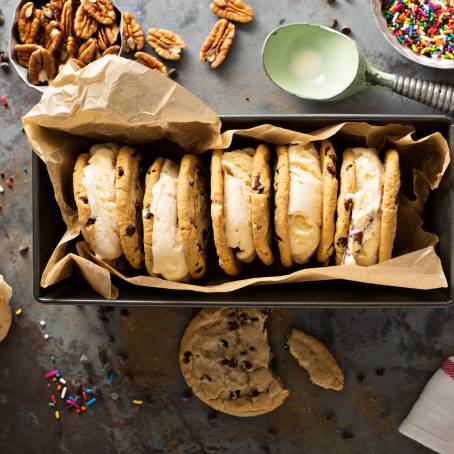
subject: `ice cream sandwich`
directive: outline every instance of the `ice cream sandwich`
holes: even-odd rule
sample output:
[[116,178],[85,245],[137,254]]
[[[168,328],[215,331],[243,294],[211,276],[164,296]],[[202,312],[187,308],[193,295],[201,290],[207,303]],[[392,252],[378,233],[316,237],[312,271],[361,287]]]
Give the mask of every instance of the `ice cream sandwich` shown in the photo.
[[74,194],[77,207],[80,226],[83,236],[97,257],[103,260],[111,261],[121,256],[123,251],[121,246],[118,223],[117,212],[115,183],[116,175],[116,159],[120,146],[108,143],[92,146],[89,153],[80,154],[76,162],[73,175],[73,182]]
[[336,264],[369,266],[391,258],[397,223],[397,198],[400,186],[399,154],[394,150],[388,150],[385,154],[383,165],[376,149],[358,147],[345,150],[341,172],[341,187],[338,202],[338,215],[335,234]]
[[334,220],[337,192],[336,157],[334,148],[330,142],[324,140],[319,153],[313,143],[278,146],[274,180],[275,190],[275,230],[282,264],[287,267],[297,264],[305,264],[317,250],[318,260],[326,264],[334,249],[333,245],[334,235]]
[[274,261],[271,249],[271,237],[269,217],[269,206],[271,178],[269,167],[269,150],[267,146],[261,144],[257,149],[249,148],[234,151],[214,150],[211,163],[211,212],[214,240],[221,268],[229,275],[234,276],[240,272],[240,262],[251,263],[257,256],[266,264],[270,264]]
[[156,159],[149,169],[146,176],[143,210],[144,243],[145,263],[148,273],[152,276],[161,276],[167,280],[178,281],[186,281],[191,278],[198,279],[204,275],[207,269],[206,258],[207,241],[209,233],[208,219],[208,205],[205,178],[202,163],[198,157],[186,154],[180,164],[169,159],[160,158]]

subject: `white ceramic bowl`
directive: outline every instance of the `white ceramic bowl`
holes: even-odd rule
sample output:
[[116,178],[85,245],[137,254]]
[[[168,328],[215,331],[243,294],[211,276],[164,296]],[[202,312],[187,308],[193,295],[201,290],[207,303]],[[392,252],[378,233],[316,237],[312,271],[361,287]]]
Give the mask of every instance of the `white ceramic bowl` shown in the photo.
[[[22,6],[29,1],[33,1],[33,3],[39,7],[49,2],[47,0],[20,0],[17,5],[14,14],[11,27],[9,43],[10,61],[12,65],[23,81],[30,87],[42,92],[46,89],[47,85],[35,85],[31,84],[28,78],[28,69],[18,64],[18,62],[15,47],[19,42],[17,28],[17,22]],[[118,55],[120,55],[123,49],[123,44],[122,35],[123,29],[122,16],[120,11],[114,0],[111,0],[115,8],[117,16],[120,20],[118,24],[119,25],[119,29],[120,51]]]
[[372,8],[377,25],[388,43],[402,55],[408,59],[419,64],[430,67],[442,69],[454,69],[454,60],[429,58],[415,53],[410,49],[401,45],[392,33],[387,27],[387,22],[381,10],[382,0],[372,0]]

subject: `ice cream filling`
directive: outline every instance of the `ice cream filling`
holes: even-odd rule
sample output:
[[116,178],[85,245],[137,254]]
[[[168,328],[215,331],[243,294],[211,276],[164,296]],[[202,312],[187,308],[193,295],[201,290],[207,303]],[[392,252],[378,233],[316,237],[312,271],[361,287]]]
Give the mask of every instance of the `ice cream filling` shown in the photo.
[[179,172],[179,165],[168,159],[166,159],[162,168],[159,180],[154,185],[152,191],[152,202],[150,210],[153,216],[152,249],[153,263],[152,272],[162,275],[166,279],[174,281],[182,281],[187,277],[189,272],[187,263],[185,258],[182,238],[178,223],[176,196],[176,189]]
[[91,156],[86,167],[84,168],[82,182],[85,188],[90,208],[90,219],[94,224],[94,253],[101,259],[111,260],[120,256],[122,252],[118,231],[115,185],[116,170],[115,166],[116,162],[116,155],[118,151],[118,146],[114,144],[102,144],[91,147],[90,152]]
[[308,261],[315,251],[320,240],[321,233],[323,188],[319,157],[314,144],[300,145],[289,145],[289,165],[290,183],[288,213],[289,235],[292,258],[295,263],[302,264]]
[[378,253],[380,241],[381,225],[381,208],[382,192],[384,173],[383,166],[375,149],[354,148],[356,171],[356,190],[354,194],[347,194],[346,199],[352,200],[352,207],[347,246],[344,256],[344,264],[349,265],[355,264],[365,266],[376,264],[378,261]]
[[253,241],[251,214],[251,178],[254,149],[248,147],[247,149],[223,153],[222,166],[224,178],[224,199],[225,233],[228,246],[234,250],[238,259],[243,262],[249,262],[253,261],[256,255],[255,247]]

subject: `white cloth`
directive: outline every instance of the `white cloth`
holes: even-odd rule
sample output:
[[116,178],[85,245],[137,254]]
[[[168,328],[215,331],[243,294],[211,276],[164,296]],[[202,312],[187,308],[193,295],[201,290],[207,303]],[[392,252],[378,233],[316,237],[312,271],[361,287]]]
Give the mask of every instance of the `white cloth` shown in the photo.
[[418,400],[407,417],[402,423],[399,428],[400,432],[431,449],[436,452],[444,454],[454,454],[454,356],[447,359],[426,385]]

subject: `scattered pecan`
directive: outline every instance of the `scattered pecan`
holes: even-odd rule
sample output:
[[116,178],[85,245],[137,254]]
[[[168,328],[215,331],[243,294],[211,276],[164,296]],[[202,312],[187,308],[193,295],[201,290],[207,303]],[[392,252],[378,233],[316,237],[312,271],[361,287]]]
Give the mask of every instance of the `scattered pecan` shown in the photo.
[[36,44],[19,44],[15,46],[18,61],[21,66],[28,67],[31,54],[40,48],[40,46]]
[[98,49],[97,41],[93,38],[91,38],[81,45],[78,51],[78,55],[77,56],[78,60],[86,64],[88,64],[95,60]]
[[32,2],[28,2],[23,5],[20,11],[18,21],[18,29],[20,41],[27,44],[31,44],[35,43],[37,38],[41,22],[41,17],[42,13],[40,9],[36,9]]
[[98,29],[98,22],[90,16],[88,14],[84,8],[82,3],[77,10],[74,21],[74,29],[76,36],[82,39],[89,39]]
[[72,58],[76,58],[78,51],[78,46],[76,38],[72,36],[68,36],[66,40],[65,42],[64,40],[61,50],[61,56],[60,54],[61,63],[65,63]]
[[111,25],[101,27],[98,31],[98,46],[102,51],[113,45],[117,40],[119,32],[119,27],[115,23]]
[[35,85],[42,83],[48,82],[54,79],[57,73],[57,68],[55,59],[53,55],[47,49],[41,48],[31,54],[29,62],[29,69],[28,71],[30,82]]
[[72,0],[66,0],[66,2],[64,3],[61,15],[60,28],[65,37],[71,36],[73,29],[73,11]]
[[149,28],[147,36],[147,40],[150,45],[160,57],[170,60],[176,60],[180,59],[182,50],[187,46],[180,36],[169,30],[156,28]]
[[135,55],[136,62],[148,67],[151,69],[156,70],[160,72],[165,75],[167,75],[167,69],[165,65],[161,62],[152,56],[148,54],[145,52],[136,52]]
[[44,45],[49,52],[54,53],[59,50],[63,40],[63,32],[59,28],[59,24],[55,21],[51,21],[46,27],[44,34]]
[[115,55],[119,54],[120,50],[120,46],[118,45],[113,45],[104,50],[103,54],[102,52],[102,57],[113,54]]
[[142,50],[144,46],[144,34],[138,22],[132,13],[127,12],[123,14],[123,32],[124,48],[125,52],[130,53]]
[[41,17],[41,25],[44,30],[50,21],[56,20],[57,21],[59,20],[58,16],[56,16],[52,7],[51,8],[51,3],[46,3],[48,4],[43,5],[41,9],[42,12]]
[[82,5],[89,16],[93,18],[100,24],[106,25],[110,25],[115,22],[116,16],[114,8],[110,0],[82,0]]
[[204,63],[207,61],[211,63],[211,68],[215,69],[221,65],[226,57],[231,46],[235,35],[235,25],[224,19],[219,19],[216,23],[203,44],[199,56],[200,62]]
[[214,0],[210,6],[211,11],[219,17],[238,22],[245,23],[252,22],[254,15],[253,9],[246,3],[241,0]]

